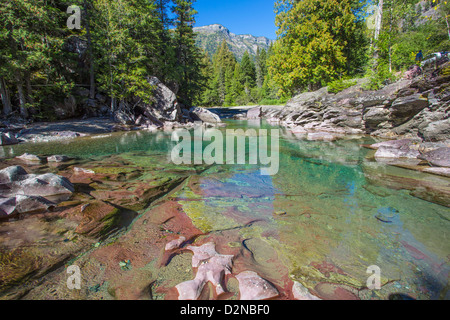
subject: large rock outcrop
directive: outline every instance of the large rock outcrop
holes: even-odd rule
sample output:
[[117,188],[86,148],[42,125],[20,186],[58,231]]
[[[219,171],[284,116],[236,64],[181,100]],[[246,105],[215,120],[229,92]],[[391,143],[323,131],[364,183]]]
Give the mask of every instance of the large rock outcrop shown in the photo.
[[247,118],[252,119],[262,118],[271,123],[279,124],[290,129],[294,129],[298,132],[300,128],[307,132],[326,132],[348,134],[370,134],[377,137],[392,139],[393,138],[419,138],[423,141],[429,141],[433,142],[450,140],[450,121],[449,117],[450,105],[450,76],[441,71],[450,68],[450,63],[446,63],[433,73],[425,75],[421,78],[400,80],[377,91],[366,91],[362,90],[365,80],[359,80],[357,84],[337,94],[329,94],[326,87],[314,92],[303,93],[293,98],[283,107],[257,107],[248,111]]

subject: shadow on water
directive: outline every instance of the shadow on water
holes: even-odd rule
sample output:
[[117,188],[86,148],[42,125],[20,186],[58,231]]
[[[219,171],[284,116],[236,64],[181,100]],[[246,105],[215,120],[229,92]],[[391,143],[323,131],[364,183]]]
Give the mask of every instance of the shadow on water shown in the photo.
[[392,293],[394,294],[390,294],[388,298],[390,300],[416,300],[410,296],[406,294],[400,293]]

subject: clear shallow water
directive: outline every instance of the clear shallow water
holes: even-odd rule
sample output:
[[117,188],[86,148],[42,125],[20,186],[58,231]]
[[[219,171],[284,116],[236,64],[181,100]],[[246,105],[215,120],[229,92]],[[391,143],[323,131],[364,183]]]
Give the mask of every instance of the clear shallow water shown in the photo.
[[[191,183],[173,195],[197,227],[205,232],[222,234],[228,230],[237,230],[240,240],[254,255],[254,264],[262,267],[268,247],[276,250],[279,259],[288,270],[291,278],[311,288],[325,282],[342,284],[360,289],[365,287],[368,276],[366,272],[368,266],[377,265],[381,270],[382,284],[391,292],[403,293],[419,299],[449,298],[448,287],[450,248],[449,242],[450,208],[425,200],[433,199],[434,191],[426,188],[427,184],[449,187],[450,179],[377,164],[369,159],[371,151],[361,148],[361,144],[373,142],[370,138],[359,140],[343,140],[332,143],[299,140],[287,133],[282,135],[280,147],[280,171],[274,176],[261,176],[258,165],[214,165],[200,175],[191,177]],[[139,154],[139,165],[146,166],[143,154],[168,154],[175,144],[170,141],[171,133],[128,132],[112,134],[106,137],[85,138],[67,142],[28,144],[1,148],[0,155],[10,157],[27,152],[42,155],[60,154],[87,159],[99,159],[116,153],[133,162],[133,155]],[[230,121],[226,129],[260,127],[254,123]],[[276,278],[277,269],[266,266],[266,272]],[[378,292],[367,292],[364,298],[378,298]]]

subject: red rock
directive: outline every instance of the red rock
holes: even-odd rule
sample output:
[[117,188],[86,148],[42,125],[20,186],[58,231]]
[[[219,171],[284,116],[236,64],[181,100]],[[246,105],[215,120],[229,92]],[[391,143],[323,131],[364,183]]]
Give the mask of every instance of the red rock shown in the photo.
[[[356,294],[356,293],[356,289],[343,285],[331,283],[323,283],[325,282],[317,284],[314,290],[317,296],[325,300],[360,300]],[[354,290],[355,292],[351,292]]]
[[262,278],[256,273],[252,271],[245,271],[235,276],[239,280],[240,300],[263,300],[275,298],[279,296],[278,290],[271,284],[266,280]]
[[192,251],[194,255],[192,259],[192,265],[194,268],[198,268],[195,279],[178,284],[176,288],[179,294],[178,300],[195,300],[199,298],[205,284],[209,281],[215,288],[215,294],[218,296],[226,292],[222,285],[225,275],[231,274],[231,269],[233,256],[229,255],[222,255],[216,252],[215,248],[215,244],[210,242],[198,247],[192,246],[187,247],[187,249]]
[[300,283],[295,281],[292,290],[292,292],[295,300],[323,300],[311,294],[306,287],[305,287]]

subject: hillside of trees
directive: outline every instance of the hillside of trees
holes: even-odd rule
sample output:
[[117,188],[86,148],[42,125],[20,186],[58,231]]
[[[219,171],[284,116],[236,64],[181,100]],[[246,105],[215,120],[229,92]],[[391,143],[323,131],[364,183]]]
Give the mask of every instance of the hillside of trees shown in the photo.
[[[450,50],[450,2],[439,0],[300,0],[276,0],[275,5],[278,39],[268,50],[259,49],[255,58],[246,53],[239,63],[224,41],[212,57],[195,46],[195,0],[75,0],[71,1],[43,0],[3,0],[0,5],[0,91],[3,116],[16,116],[37,120],[51,120],[55,118],[53,105],[73,99],[80,101],[76,93],[83,89],[89,91],[87,105],[99,94],[103,95],[110,111],[132,106],[135,100],[151,101],[152,88],[148,81],[149,76],[156,76],[177,94],[179,101],[186,106],[225,106],[255,104],[280,104],[296,94],[329,85],[334,88],[345,88],[350,78],[365,77],[370,79],[366,89],[376,89],[396,79],[399,73],[414,64],[417,51],[422,50],[425,56],[433,52]],[[78,6],[81,15],[80,28],[68,28],[68,18],[77,12],[67,8],[74,5]]]
[[[44,119],[54,119],[53,105],[66,102],[68,98],[80,100],[76,93],[83,89],[89,91],[89,102],[94,103],[95,96],[99,93],[107,97],[111,112],[128,105],[137,98],[143,101],[151,101],[152,89],[148,81],[149,76],[156,76],[176,93],[182,103],[189,105],[200,91],[199,76],[200,51],[195,47],[195,35],[192,30],[196,13],[191,0],[119,0],[115,1],[99,0],[73,0],[69,1],[43,0],[5,0],[0,3],[0,76],[2,109],[4,115],[16,114],[23,118]],[[78,12],[80,17],[78,24],[75,16]]]

